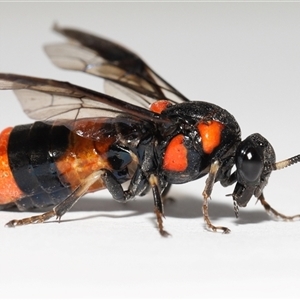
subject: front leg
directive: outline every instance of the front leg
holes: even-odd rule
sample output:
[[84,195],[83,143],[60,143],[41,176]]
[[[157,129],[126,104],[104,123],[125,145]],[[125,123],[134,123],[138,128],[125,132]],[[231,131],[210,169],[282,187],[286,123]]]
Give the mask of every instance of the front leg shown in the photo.
[[210,198],[215,181],[217,173],[219,169],[220,165],[218,161],[215,161],[211,166],[209,173],[203,193],[204,202],[202,207],[203,215],[207,228],[213,231],[221,231],[224,233],[230,233],[230,229],[226,227],[220,226],[214,226],[211,222],[208,211],[208,199]]

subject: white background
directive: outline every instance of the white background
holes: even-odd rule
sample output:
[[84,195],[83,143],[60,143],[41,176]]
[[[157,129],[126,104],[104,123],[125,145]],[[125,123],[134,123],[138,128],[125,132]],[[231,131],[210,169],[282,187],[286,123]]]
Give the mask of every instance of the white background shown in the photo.
[[[62,223],[51,222],[12,229],[3,226],[10,219],[28,217],[33,213],[0,212],[0,297],[27,297],[31,298],[66,297],[106,297],[154,298],[158,297],[181,298],[290,298],[299,296],[300,256],[300,222],[288,223],[273,221],[253,198],[246,209],[241,209],[239,219],[235,219],[231,198],[225,196],[233,191],[233,187],[223,188],[216,183],[209,209],[213,223],[231,227],[231,235],[212,233],[204,229],[201,208],[201,196],[205,179],[172,188],[170,195],[177,200],[165,207],[165,227],[173,236],[163,239],[156,230],[151,195],[141,198],[125,206],[112,201],[107,191],[84,197],[63,219]],[[118,41],[138,53],[160,74],[189,98],[213,102],[225,108],[235,116],[241,126],[244,137],[254,132],[260,132],[273,144],[279,161],[300,152],[299,129],[300,71],[300,3],[294,3],[66,3],[28,4],[16,3],[0,3],[0,72],[17,73],[69,81],[102,91],[101,80],[79,73],[60,70],[53,66],[41,48],[45,43],[62,41],[61,37],[51,31],[54,21],[63,26],[80,28]],[[266,200],[282,213],[291,214],[300,213],[299,186],[300,164],[273,174],[265,191]],[[12,92],[2,92],[0,94],[0,128],[30,122],[22,111]]]

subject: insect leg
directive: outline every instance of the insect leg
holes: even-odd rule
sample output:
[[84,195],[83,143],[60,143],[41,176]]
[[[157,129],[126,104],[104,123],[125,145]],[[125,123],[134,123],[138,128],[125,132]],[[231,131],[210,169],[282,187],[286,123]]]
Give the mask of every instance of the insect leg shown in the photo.
[[59,221],[63,215],[69,210],[70,210],[75,203],[88,191],[89,187],[101,178],[103,174],[103,170],[100,170],[93,173],[86,178],[81,185],[80,185],[63,201],[57,205],[51,210],[45,213],[27,218],[16,220],[12,220],[5,225],[11,227],[30,224],[35,223],[42,223],[46,221],[51,218],[56,216]]
[[168,194],[172,185],[173,184],[168,183],[162,193],[161,196],[163,203],[166,204],[168,202],[174,202],[175,200],[171,197],[168,196]]
[[270,216],[275,218],[279,220],[286,221],[292,221],[299,220],[300,218],[300,214],[292,216],[287,216],[280,213],[271,207],[265,200],[263,194],[261,194],[258,198],[258,199],[261,203],[266,211]]
[[158,227],[159,231],[162,236],[166,237],[171,234],[168,233],[168,232],[163,229],[163,219],[165,216],[164,217],[163,202],[161,196],[159,185],[159,180],[157,176],[153,174],[151,174],[149,178],[149,183],[153,193],[154,203],[154,207],[155,205],[154,211],[156,215]]
[[208,208],[208,199],[210,198],[215,181],[218,170],[220,166],[218,161],[215,161],[211,166],[203,193],[204,202],[203,203],[202,209],[203,215],[207,228],[213,231],[217,231],[220,230],[224,233],[230,233],[230,229],[226,227],[220,226],[214,226],[211,222],[209,217]]
[[113,173],[108,170],[104,169],[101,178],[105,186],[111,194],[114,200],[125,203],[129,201],[134,199],[136,195],[142,196],[146,194],[148,190],[149,184],[147,179],[144,174],[140,168],[138,168],[132,178],[129,185],[128,189],[124,190],[122,186]]
[[21,219],[15,219],[8,222],[5,226],[9,227],[13,227],[18,226],[31,224],[36,223],[42,223],[56,215],[54,208],[52,210],[45,213],[39,215]]
[[145,176],[142,170],[139,167],[132,179],[127,191],[124,191],[121,184],[117,180],[111,172],[107,170],[103,170],[104,172],[101,177],[106,187],[112,195],[115,200],[122,202],[126,202],[134,198],[135,195],[144,195],[147,190],[149,185],[152,190],[154,201],[154,211],[156,215],[159,231],[162,236],[167,236],[170,234],[163,229],[163,219],[164,215],[163,210],[163,204],[162,197],[160,192],[159,183],[159,178],[153,174],[151,174],[148,180]]
[[125,202],[129,200],[122,186],[118,181],[114,175],[109,170],[103,169],[103,173],[101,177],[101,180],[102,178],[104,184],[114,199],[114,200],[122,202]]
[[166,187],[165,188],[162,193],[162,197],[164,201],[167,199],[167,196],[169,192],[172,185],[173,184],[168,183]]
[[126,202],[134,198],[135,195],[144,195],[148,190],[148,186],[152,189],[154,201],[154,211],[156,215],[159,231],[162,236],[167,236],[170,234],[163,229],[163,219],[164,215],[163,210],[163,203],[159,185],[159,178],[153,174],[150,175],[148,180],[145,176],[144,172],[139,168],[138,168],[133,177],[127,191],[124,191],[121,185],[110,171],[106,170],[102,177],[102,179],[107,188],[112,195],[115,200],[122,202]]

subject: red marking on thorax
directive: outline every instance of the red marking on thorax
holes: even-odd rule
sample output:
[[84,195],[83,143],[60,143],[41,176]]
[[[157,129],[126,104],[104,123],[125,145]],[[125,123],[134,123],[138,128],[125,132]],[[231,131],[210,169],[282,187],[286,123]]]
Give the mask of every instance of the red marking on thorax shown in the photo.
[[166,149],[163,163],[163,167],[165,170],[178,172],[186,170],[188,163],[187,154],[187,150],[184,144],[184,137],[181,133],[173,138],[172,139],[168,145]]
[[6,204],[15,201],[23,197],[23,192],[19,188],[14,179],[14,177],[9,165],[7,149],[10,134],[13,128],[9,127],[4,130],[0,133],[0,204]]
[[155,102],[150,105],[150,109],[151,111],[156,113],[161,114],[161,112],[172,105],[170,101],[166,100],[159,100]]
[[206,122],[200,122],[198,125],[198,130],[201,137],[202,142],[202,146],[205,153],[209,154],[212,153],[215,148],[218,147],[221,141],[221,133],[224,127],[225,126],[221,123],[216,121],[210,121]]

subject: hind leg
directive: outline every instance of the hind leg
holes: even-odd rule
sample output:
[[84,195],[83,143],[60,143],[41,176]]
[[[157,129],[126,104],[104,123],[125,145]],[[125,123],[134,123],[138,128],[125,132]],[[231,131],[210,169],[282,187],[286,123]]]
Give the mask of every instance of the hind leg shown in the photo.
[[272,217],[279,220],[286,221],[295,221],[300,219],[300,214],[292,216],[287,216],[280,213],[271,207],[265,200],[263,194],[261,194],[258,198],[258,199],[261,203],[268,214]]
[[100,170],[90,175],[83,181],[81,185],[76,188],[67,198],[57,205],[51,210],[45,213],[27,218],[16,220],[12,220],[5,225],[9,227],[12,227],[31,224],[36,223],[42,223],[48,220],[53,217],[56,217],[59,221],[63,215],[69,210],[70,210],[75,203],[88,191],[89,187],[93,185],[96,181],[100,180],[103,175],[104,171]]

